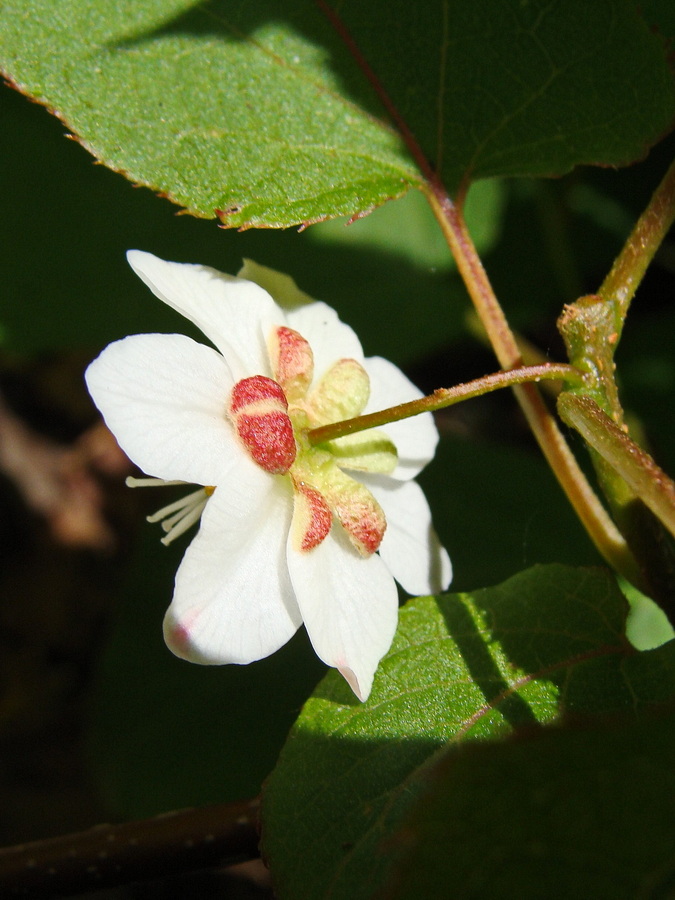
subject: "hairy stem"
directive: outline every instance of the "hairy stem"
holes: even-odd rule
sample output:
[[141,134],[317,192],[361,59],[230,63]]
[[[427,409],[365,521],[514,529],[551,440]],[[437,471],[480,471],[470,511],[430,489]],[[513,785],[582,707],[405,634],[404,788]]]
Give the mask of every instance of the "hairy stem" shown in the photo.
[[[597,294],[586,296],[565,307],[558,326],[567,348],[570,361],[584,374],[581,384],[571,386],[559,401],[558,410],[562,418],[579,430],[591,449],[591,458],[615,519],[648,583],[646,591],[665,608],[671,603],[675,584],[675,555],[658,522],[651,519],[648,510],[673,533],[672,497],[663,473],[629,436],[615,376],[615,354],[633,296],[647,268],[675,217],[675,166],[673,162],[656,190]],[[584,403],[575,406],[573,396]]]
[[432,412],[499,389],[529,382],[538,382],[544,379],[555,379],[573,383],[578,381],[582,375],[575,368],[566,364],[556,364],[549,363],[535,366],[523,367],[482,377],[450,388],[439,388],[430,395],[386,409],[312,429],[307,434],[310,443],[317,444],[332,440],[361,431],[381,426],[426,412]]
[[[514,393],[545,456],[565,493],[598,550],[608,563],[632,582],[638,577],[638,568],[625,540],[612,521],[585,477],[551,413],[534,385],[525,384],[514,387]],[[439,182],[435,181],[429,187],[427,193],[429,201],[451,249],[480,319],[500,363],[506,370],[522,366],[522,359],[517,343],[494,293],[484,268],[469,234],[460,208],[453,203]]]
[[644,505],[675,538],[675,484],[647,453],[638,446],[625,431],[612,420],[591,397],[578,395],[565,390],[558,398],[558,408],[561,418],[580,433],[597,456],[594,462],[602,479],[604,467],[610,471],[602,480],[607,482],[618,475],[619,483],[610,497],[619,523],[635,541],[635,556],[642,565],[642,589],[659,602],[671,620],[675,624],[675,600],[672,589],[675,578],[675,557],[671,544],[660,535],[657,523],[651,521]]
[[615,323],[618,336],[620,335],[630,303],[643,276],[670,227],[675,220],[675,162],[674,160],[653,195],[645,211],[638,221],[598,292],[603,301],[612,303],[615,308]]

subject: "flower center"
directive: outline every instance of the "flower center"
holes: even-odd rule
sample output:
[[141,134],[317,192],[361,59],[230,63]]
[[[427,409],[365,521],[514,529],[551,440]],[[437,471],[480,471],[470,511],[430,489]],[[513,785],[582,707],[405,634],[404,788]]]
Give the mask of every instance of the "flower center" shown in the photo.
[[335,520],[344,529],[355,549],[363,556],[369,556],[379,548],[386,528],[384,512],[368,489],[343,469],[386,475],[396,466],[396,451],[391,441],[379,432],[372,431],[343,438],[313,447],[306,436],[309,429],[360,415],[368,400],[370,388],[368,376],[362,365],[354,359],[340,359],[313,385],[314,361],[310,345],[299,333],[287,327],[277,327],[267,342],[273,378],[257,375],[239,381],[232,390],[228,411],[240,442],[255,462],[270,474],[289,475],[294,491],[294,507],[291,534],[292,545],[300,552],[311,551],[326,538]]

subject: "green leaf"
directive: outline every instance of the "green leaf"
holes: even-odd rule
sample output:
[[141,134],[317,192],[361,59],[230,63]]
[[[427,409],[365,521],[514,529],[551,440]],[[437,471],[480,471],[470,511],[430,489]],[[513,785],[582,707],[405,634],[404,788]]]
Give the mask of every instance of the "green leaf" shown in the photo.
[[639,5],[641,13],[652,28],[654,28],[665,38],[675,38],[675,8],[670,0],[641,0]]
[[7,214],[0,218],[0,243],[3,253],[0,323],[6,348],[26,354],[83,346],[91,355],[106,343],[134,332],[186,331],[201,341],[204,337],[183,318],[155,299],[126,263],[125,250],[136,247],[155,253],[165,259],[207,264],[227,273],[237,273],[245,256],[294,276],[302,289],[332,305],[357,332],[368,355],[381,355],[403,364],[412,362],[462,332],[465,290],[458,275],[424,270],[399,255],[354,247],[327,246],[311,240],[311,231],[252,229],[243,233],[220,230],[214,221],[175,215],[175,207],[145,191],[140,191],[102,166],[93,165],[91,157],[75,142],[64,140],[60,124],[42,109],[0,83],[0,191]]
[[[419,168],[388,120],[374,90],[342,38],[317,5],[305,0],[291,0],[283,6],[264,0],[254,4],[198,3],[188,0],[134,2],[7,0],[0,8],[0,67],[19,87],[56,112],[95,156],[136,183],[150,186],[201,217],[220,214],[230,227],[282,227],[337,215],[360,215],[420,183]],[[518,174],[559,174],[582,162],[617,166],[635,160],[670,127],[675,111],[675,91],[660,37],[652,35],[629,0],[573,0],[553,5],[548,1],[439,0],[415,6],[401,0],[363,4],[353,2],[340,5],[345,25],[410,130],[422,153],[453,193],[465,179]]]
[[[320,243],[367,247],[402,256],[422,268],[447,269],[454,267],[454,260],[425,197],[419,191],[411,191],[403,197],[376,210],[370,215],[355,221],[336,219],[320,224],[308,231],[309,238]],[[505,183],[493,180],[487,180],[475,184],[468,194],[465,206],[465,216],[468,228],[479,253],[487,253],[499,238],[506,199]]]
[[638,589],[624,580],[620,579],[621,587],[631,607],[626,626],[626,635],[633,646],[640,650],[653,649],[675,638],[675,632],[662,609],[650,598],[641,593]]
[[673,861],[673,819],[675,815],[675,723],[671,712],[663,718],[618,727],[550,729],[526,732],[502,744],[483,743],[448,754],[433,774],[428,791],[420,798],[414,815],[406,822],[402,844],[407,850],[383,895],[396,900],[429,900],[440,897],[489,897],[493,900],[538,900],[543,897],[571,900],[580,897],[608,900],[671,896],[675,869]]
[[373,4],[340,3],[340,15],[430,161],[435,165],[451,192],[466,179],[512,175],[558,175],[581,163],[625,164],[643,156],[648,146],[671,128],[675,104],[675,81],[666,61],[665,42],[651,33],[631,0],[568,0],[563,4],[552,4],[547,0],[466,3],[460,0],[415,5],[400,1],[383,5],[384,30],[373,27]]
[[379,668],[369,702],[358,705],[338,675],[330,673],[304,707],[265,789],[263,807],[263,844],[282,899],[298,897],[367,898],[386,881],[399,826],[425,785],[433,765],[448,743],[462,744],[469,739],[501,739],[514,730],[557,721],[561,714],[637,715],[675,697],[675,642],[645,653],[635,653],[624,638],[627,604],[611,576],[602,569],[576,569],[553,565],[535,567],[496,587],[465,594],[411,600],[403,609],[395,642]]
[[[281,226],[366,210],[403,193],[418,178],[395,134],[340,94],[340,86],[330,58],[336,41],[327,23],[308,2],[289,3],[282,17],[276,3],[226,4],[219,2],[195,5],[194,0],[107,3],[70,0],[51,5],[38,0],[13,0],[0,8],[0,66],[17,85],[56,112],[95,156],[137,183],[154,187],[197,215],[213,217],[219,208],[230,225]],[[311,33],[303,33],[306,19]]]

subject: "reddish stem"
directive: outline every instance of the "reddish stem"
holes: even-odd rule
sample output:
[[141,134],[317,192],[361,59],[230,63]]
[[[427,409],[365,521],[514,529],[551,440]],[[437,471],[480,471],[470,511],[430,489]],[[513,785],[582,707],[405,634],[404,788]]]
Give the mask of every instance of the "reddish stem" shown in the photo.
[[[459,193],[457,203],[453,202],[438,175],[428,160],[412,131],[366,59],[338,13],[323,0],[316,0],[317,6],[328,19],[377,95],[393,122],[425,181],[424,190],[450,248],[501,366],[505,369],[512,369],[523,365],[515,337],[508,324],[466,227],[462,214],[463,188]],[[559,482],[598,550],[610,564],[630,580],[634,575],[636,565],[625,541],[606,512],[578,465],[557,424],[534,385],[526,384],[513,389],[536,438]]]

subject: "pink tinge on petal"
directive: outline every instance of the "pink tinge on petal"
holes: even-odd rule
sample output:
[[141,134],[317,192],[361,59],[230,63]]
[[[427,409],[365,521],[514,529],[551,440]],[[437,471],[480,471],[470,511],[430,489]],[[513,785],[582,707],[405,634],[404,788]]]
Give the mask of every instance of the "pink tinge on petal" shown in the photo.
[[340,665],[338,668],[339,673],[343,676],[354,693],[360,701],[364,702],[367,697],[363,696],[358,680],[352,669],[345,665]]
[[182,656],[188,651],[189,645],[189,630],[183,625],[176,625],[173,629],[170,635],[170,642],[171,646],[176,648]]
[[181,621],[175,619],[170,608],[164,622],[164,636],[165,642],[172,653],[181,658],[190,660],[194,655],[191,645],[191,627],[196,617],[194,614],[185,618]]
[[312,380],[313,374],[313,354],[309,343],[296,331],[285,326],[281,326],[274,329],[269,344],[269,350],[272,367],[276,379],[284,390],[288,398],[292,400],[301,399],[305,394]]
[[259,375],[244,379],[236,384],[232,391],[229,410],[239,438],[255,462],[266,471],[275,474],[284,474],[291,468],[296,456],[296,447],[292,424],[287,412],[288,404],[283,390],[279,384],[268,377]]
[[332,513],[326,501],[320,492],[305,482],[293,479],[295,495],[294,512],[292,527],[294,540],[297,550],[308,551],[319,545],[329,533],[332,525]]

